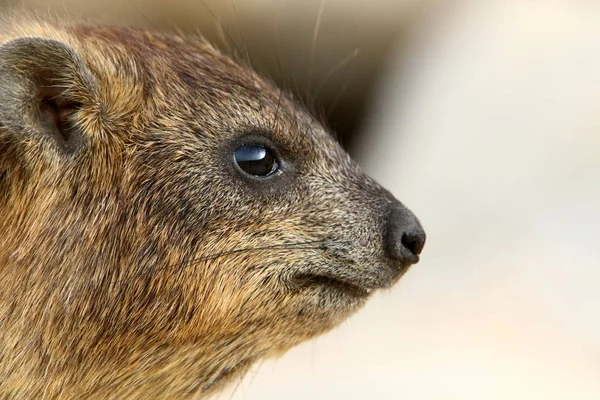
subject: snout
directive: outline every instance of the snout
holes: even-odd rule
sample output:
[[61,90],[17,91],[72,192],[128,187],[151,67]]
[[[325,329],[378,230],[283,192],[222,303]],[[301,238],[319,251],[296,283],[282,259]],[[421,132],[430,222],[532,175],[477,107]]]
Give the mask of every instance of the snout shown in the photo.
[[396,200],[392,204],[384,227],[383,244],[385,255],[392,261],[400,264],[404,267],[417,263],[426,241],[426,235],[419,221],[413,213]]
[[310,262],[288,276],[291,288],[325,288],[327,293],[333,294],[338,298],[343,295],[352,298],[362,298],[368,296],[373,290],[391,287],[406,271],[409,266],[417,263],[426,241],[426,235],[417,217],[390,194],[385,199],[386,206],[381,214],[367,223],[376,225],[380,235],[373,234],[372,238],[376,237],[381,240],[356,241],[359,245],[349,248],[343,245],[343,241],[334,240],[322,246],[328,261],[336,260],[332,263]]

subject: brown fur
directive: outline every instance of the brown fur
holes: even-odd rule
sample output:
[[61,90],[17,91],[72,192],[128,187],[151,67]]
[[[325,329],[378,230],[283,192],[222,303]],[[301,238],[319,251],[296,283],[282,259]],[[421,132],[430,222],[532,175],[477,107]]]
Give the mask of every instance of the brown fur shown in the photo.
[[[402,275],[386,264],[382,248],[382,225],[391,196],[365,175],[338,145],[296,102],[248,69],[229,60],[203,40],[115,27],[49,25],[43,22],[18,20],[0,27],[0,49],[15,38],[36,37],[54,40],[34,54],[18,53],[6,63],[24,76],[35,68],[50,68],[51,82],[29,82],[27,88],[42,85],[38,94],[18,89],[18,105],[0,114],[0,398],[140,399],[185,398],[208,394],[245,371],[255,360],[280,353],[339,324],[363,304],[372,288],[388,287]],[[279,148],[284,158],[294,160],[284,175],[260,183],[240,179],[227,163],[235,142],[246,133],[263,136]],[[61,147],[35,127],[36,107],[45,90],[56,91],[65,101],[76,105],[66,117],[82,137],[75,148]],[[361,288],[337,288],[336,283],[303,285],[306,272],[334,272],[361,282]]]

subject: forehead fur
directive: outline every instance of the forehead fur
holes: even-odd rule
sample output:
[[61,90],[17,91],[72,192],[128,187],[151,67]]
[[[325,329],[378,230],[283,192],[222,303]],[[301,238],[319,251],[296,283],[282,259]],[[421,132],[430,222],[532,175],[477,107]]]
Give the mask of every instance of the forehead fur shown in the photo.
[[194,119],[203,124],[214,125],[215,121],[244,120],[245,125],[271,128],[277,121],[286,120],[288,124],[301,125],[313,122],[289,96],[245,66],[236,64],[201,37],[183,37],[177,34],[166,34],[122,27],[87,25],[58,25],[31,19],[18,19],[4,22],[0,27],[0,44],[19,37],[38,37],[56,40],[69,46],[82,57],[99,82],[98,119],[102,118],[102,125],[109,128],[127,121],[136,124],[156,124],[158,115],[166,115],[170,123],[176,122],[177,113],[184,120]]

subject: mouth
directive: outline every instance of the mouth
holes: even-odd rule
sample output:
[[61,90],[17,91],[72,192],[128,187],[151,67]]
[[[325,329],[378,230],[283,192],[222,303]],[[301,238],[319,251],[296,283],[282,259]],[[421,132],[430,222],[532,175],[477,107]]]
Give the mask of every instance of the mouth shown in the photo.
[[318,287],[334,293],[338,293],[342,295],[357,298],[364,298],[369,296],[374,290],[374,289],[362,286],[359,284],[343,278],[326,275],[312,274],[303,273],[295,276],[293,281],[296,288],[301,289]]

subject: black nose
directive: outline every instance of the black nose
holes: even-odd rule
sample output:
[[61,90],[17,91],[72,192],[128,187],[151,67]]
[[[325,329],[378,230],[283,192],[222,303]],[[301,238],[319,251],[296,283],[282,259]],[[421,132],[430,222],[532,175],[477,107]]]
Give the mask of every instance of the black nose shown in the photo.
[[391,259],[398,261],[403,265],[408,265],[417,263],[425,243],[426,235],[420,223],[414,214],[400,203],[396,201],[392,206],[388,217],[384,239],[384,247],[386,255]]

